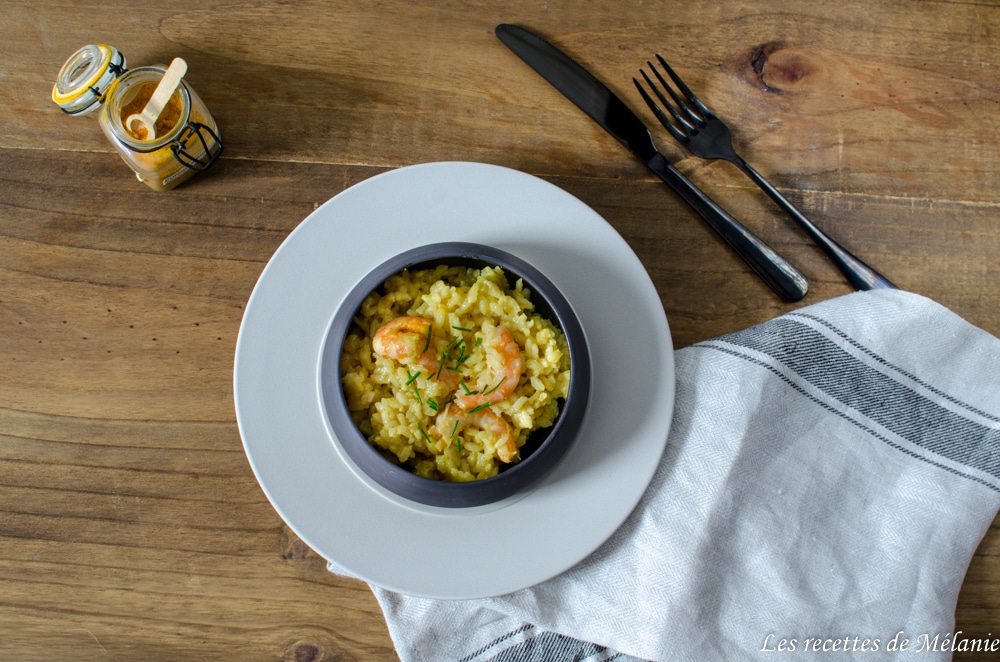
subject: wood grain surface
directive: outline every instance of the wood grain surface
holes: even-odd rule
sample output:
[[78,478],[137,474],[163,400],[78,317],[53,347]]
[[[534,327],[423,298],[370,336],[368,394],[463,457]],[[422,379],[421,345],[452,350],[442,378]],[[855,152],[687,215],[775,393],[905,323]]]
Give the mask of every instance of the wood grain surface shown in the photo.
[[[502,46],[491,31],[500,22],[524,24],[557,43],[608,84],[653,125],[630,79],[658,51],[733,128],[742,154],[823,229],[905,289],[929,296],[992,334],[1000,334],[1000,15],[998,2],[852,0],[818,3],[805,0],[749,1],[382,0],[368,1],[194,0],[94,4],[0,0],[0,348],[0,660],[376,660],[396,658],[381,613],[366,584],[328,574],[324,561],[291,533],[267,501],[247,464],[236,425],[232,392],[233,354],[245,303],[267,260],[287,235],[318,205],[351,185],[391,168],[429,161],[483,161],[541,175],[589,204],[614,226],[638,254],[660,293],[678,348],[851,291],[815,246],[730,164],[692,159],[655,128],[657,141],[683,172],[801,268],[811,282],[810,296],[800,304],[784,304],[768,291],[693,212],[617,144]],[[50,100],[58,68],[78,46],[114,43],[134,66],[187,59],[189,81],[220,124],[226,152],[213,168],[172,192],[156,192],[137,182],[102,134],[94,117],[66,117]],[[1000,524],[995,522],[972,561],[957,607],[956,627],[968,636],[1000,635]]]

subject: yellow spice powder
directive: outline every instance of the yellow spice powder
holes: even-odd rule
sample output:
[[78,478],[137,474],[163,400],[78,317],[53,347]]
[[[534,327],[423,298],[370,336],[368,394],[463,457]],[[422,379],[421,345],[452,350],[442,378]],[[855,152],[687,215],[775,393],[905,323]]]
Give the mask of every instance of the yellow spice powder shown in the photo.
[[[134,114],[140,114],[154,93],[157,86],[155,82],[147,82],[138,85],[134,96],[131,101],[122,107],[121,116],[122,122],[130,136],[140,141],[147,140],[147,132],[144,128],[134,131],[127,123],[127,118]],[[182,105],[180,91],[175,91],[157,120],[155,124],[155,132],[157,136],[164,136],[174,128],[180,119]]]

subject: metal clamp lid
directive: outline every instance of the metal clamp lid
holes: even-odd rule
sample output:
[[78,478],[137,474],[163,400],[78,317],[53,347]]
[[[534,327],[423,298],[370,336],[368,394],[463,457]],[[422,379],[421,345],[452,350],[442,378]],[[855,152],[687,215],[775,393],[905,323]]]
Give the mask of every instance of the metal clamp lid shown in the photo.
[[79,115],[87,114],[98,108],[112,83],[126,70],[126,57],[112,46],[104,44],[90,44],[79,49],[64,63],[58,74],[57,79],[52,91],[52,99],[66,114]]

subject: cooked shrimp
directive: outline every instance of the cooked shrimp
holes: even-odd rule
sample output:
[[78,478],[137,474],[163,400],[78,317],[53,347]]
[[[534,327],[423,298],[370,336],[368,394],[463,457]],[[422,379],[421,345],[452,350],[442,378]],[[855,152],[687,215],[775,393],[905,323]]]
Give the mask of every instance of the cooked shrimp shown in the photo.
[[450,404],[438,415],[434,428],[436,434],[444,439],[444,446],[448,445],[454,437],[468,426],[474,427],[492,434],[494,438],[494,452],[498,459],[506,464],[512,462],[518,456],[518,449],[512,429],[503,417],[487,407],[474,411],[464,411]]
[[489,340],[491,351],[486,354],[492,375],[491,384],[478,393],[456,397],[455,401],[461,409],[470,410],[485,404],[491,404],[501,401],[511,394],[518,385],[523,369],[520,349],[511,332],[506,326],[500,326],[495,331],[493,338]]
[[431,321],[424,318],[411,316],[403,316],[391,320],[383,325],[375,332],[372,342],[374,350],[383,357],[403,361],[416,358],[430,349],[431,329]]
[[380,327],[373,336],[372,345],[375,352],[384,357],[400,361],[405,364],[416,363],[426,371],[429,377],[435,377],[453,389],[458,385],[458,377],[449,371],[442,370],[441,362],[438,356],[435,340],[436,336],[430,320],[413,316],[402,316],[389,321]]

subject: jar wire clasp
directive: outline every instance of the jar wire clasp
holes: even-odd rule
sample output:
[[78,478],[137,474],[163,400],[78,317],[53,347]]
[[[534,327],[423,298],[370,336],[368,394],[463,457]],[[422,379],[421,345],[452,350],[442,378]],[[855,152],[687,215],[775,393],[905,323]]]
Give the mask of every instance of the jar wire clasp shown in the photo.
[[[182,165],[197,171],[207,170],[216,160],[222,152],[223,146],[218,134],[205,124],[194,122],[190,122],[183,130],[177,141],[170,146],[174,156]],[[190,141],[201,145],[202,151],[196,156],[187,151],[186,146]],[[191,141],[196,137],[198,141]]]

